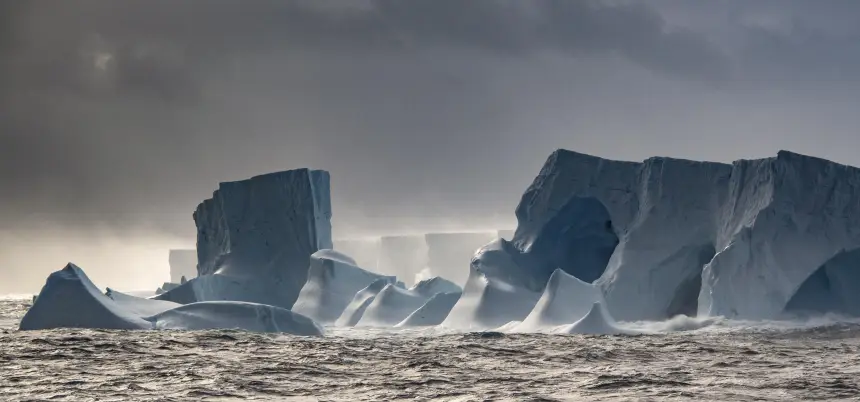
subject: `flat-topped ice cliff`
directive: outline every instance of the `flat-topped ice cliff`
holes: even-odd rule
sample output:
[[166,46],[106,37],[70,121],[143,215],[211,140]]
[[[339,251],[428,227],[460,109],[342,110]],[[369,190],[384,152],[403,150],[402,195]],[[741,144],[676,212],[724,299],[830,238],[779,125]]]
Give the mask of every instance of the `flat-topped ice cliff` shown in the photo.
[[[827,265],[824,275],[830,278],[855,278],[856,260],[845,256],[838,262],[830,260],[860,248],[860,169],[784,151],[772,158],[739,161],[729,164],[656,157],[640,162],[614,161],[560,149],[552,154],[515,209],[519,225],[511,242],[499,241],[489,251],[508,255],[488,257],[486,248],[477,254],[472,264],[480,273],[532,291],[541,291],[555,268],[587,281],[603,269],[595,284],[603,291],[608,311],[618,320],[664,319],[676,314],[719,315],[742,318],[771,318],[779,316],[807,279]],[[813,292],[813,300],[835,292],[832,287],[806,286],[803,292]],[[844,304],[856,303],[851,297],[840,296],[835,299]],[[460,302],[472,299],[465,293]]]
[[[221,183],[211,199],[204,200],[197,208],[193,216],[197,229],[198,278],[158,297],[166,300],[186,302],[190,299],[198,301],[232,300],[266,304],[286,308],[292,307],[307,279],[310,256],[319,249],[332,249],[329,173],[321,170],[299,169],[257,176],[247,180]],[[230,289],[219,289],[220,284],[227,284]],[[173,293],[183,293],[182,301]]]

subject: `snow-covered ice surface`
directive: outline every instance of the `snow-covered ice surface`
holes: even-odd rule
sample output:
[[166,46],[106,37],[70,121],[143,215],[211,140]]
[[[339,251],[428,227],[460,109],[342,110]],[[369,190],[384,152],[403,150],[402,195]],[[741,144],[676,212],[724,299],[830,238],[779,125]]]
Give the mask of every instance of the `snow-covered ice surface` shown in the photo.
[[521,332],[532,332],[544,330],[562,325],[575,323],[584,317],[589,311],[594,303],[603,302],[603,296],[599,289],[592,284],[583,282],[575,277],[566,273],[559,268],[552,274],[544,292],[532,311],[514,330]]
[[427,296],[411,289],[403,289],[393,284],[388,284],[376,295],[367,307],[362,315],[361,319],[356,324],[356,326],[389,327],[396,325],[406,318],[412,313],[422,307],[431,296]]
[[335,322],[349,304],[357,292],[365,288],[376,280],[384,278],[393,283],[397,281],[395,277],[385,276],[361,269],[351,257],[334,250],[319,250],[311,256],[307,283],[302,288],[298,298],[292,310],[324,324]]
[[[860,395],[860,322],[835,323],[833,316],[801,322],[752,322],[692,319],[626,324],[639,329],[658,332],[651,335],[619,336],[477,333],[455,334],[432,328],[397,330],[330,328],[325,339],[223,330],[197,331],[131,331],[62,329],[47,331],[20,331],[14,330],[30,303],[30,297],[0,299],[0,400],[210,401],[241,400],[275,401],[448,400],[464,401],[499,400],[750,400],[773,401],[798,400],[856,400]],[[664,331],[699,328],[681,332]]]
[[272,306],[253,303],[229,301],[212,301],[210,302],[200,302],[183,305],[161,312],[145,319],[153,324],[154,329],[202,330],[207,329],[239,329],[256,332],[281,332],[305,336],[322,336],[324,332],[322,327],[309,318],[285,309]]
[[379,293],[386,287],[392,283],[392,277],[383,277],[375,281],[363,289],[357,292],[336,321],[336,325],[342,327],[351,327],[356,325],[361,319],[365,311]]

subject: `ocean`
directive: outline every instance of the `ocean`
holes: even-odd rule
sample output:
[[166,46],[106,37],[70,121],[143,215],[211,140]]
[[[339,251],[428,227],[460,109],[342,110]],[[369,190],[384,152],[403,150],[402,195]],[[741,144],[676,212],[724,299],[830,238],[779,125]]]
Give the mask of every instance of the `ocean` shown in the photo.
[[369,401],[410,400],[467,401],[503,400],[530,401],[691,400],[762,401],[809,400],[860,400],[860,322],[831,316],[800,322],[735,322],[723,320],[677,319],[659,323],[631,323],[655,334],[631,336],[590,336],[534,334],[505,334],[494,332],[450,333],[435,329],[409,330],[366,330],[330,328],[324,339],[230,331],[125,331],[87,330],[17,331],[17,322],[29,306],[30,299],[9,297],[0,300],[0,400],[5,401]]

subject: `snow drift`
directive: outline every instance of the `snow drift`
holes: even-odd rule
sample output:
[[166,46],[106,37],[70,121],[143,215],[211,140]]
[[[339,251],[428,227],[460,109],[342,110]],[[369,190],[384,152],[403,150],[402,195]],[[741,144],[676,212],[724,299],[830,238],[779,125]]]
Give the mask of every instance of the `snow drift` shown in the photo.
[[345,254],[332,250],[319,250],[311,256],[307,282],[302,289],[292,311],[305,315],[323,324],[334,323],[349,304],[355,294],[380,278],[384,278],[392,284],[396,281],[396,277],[387,277],[367,271],[357,266],[355,261]]

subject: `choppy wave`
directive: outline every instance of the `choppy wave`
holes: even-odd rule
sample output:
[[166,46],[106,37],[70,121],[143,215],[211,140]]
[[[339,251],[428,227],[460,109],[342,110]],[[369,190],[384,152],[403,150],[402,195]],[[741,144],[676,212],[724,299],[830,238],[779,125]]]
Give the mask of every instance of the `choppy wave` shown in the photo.
[[857,399],[860,395],[860,323],[834,315],[793,321],[753,322],[679,317],[660,323],[623,323],[650,334],[635,336],[591,336],[531,334],[505,334],[500,332],[456,333],[443,329],[380,330],[376,329],[330,329],[328,337],[320,339],[229,331],[127,331],[71,330],[20,332],[13,329],[30,302],[26,299],[0,301],[0,400],[153,400],[337,400],[348,401],[375,400],[613,400],[617,399],[720,400]]

